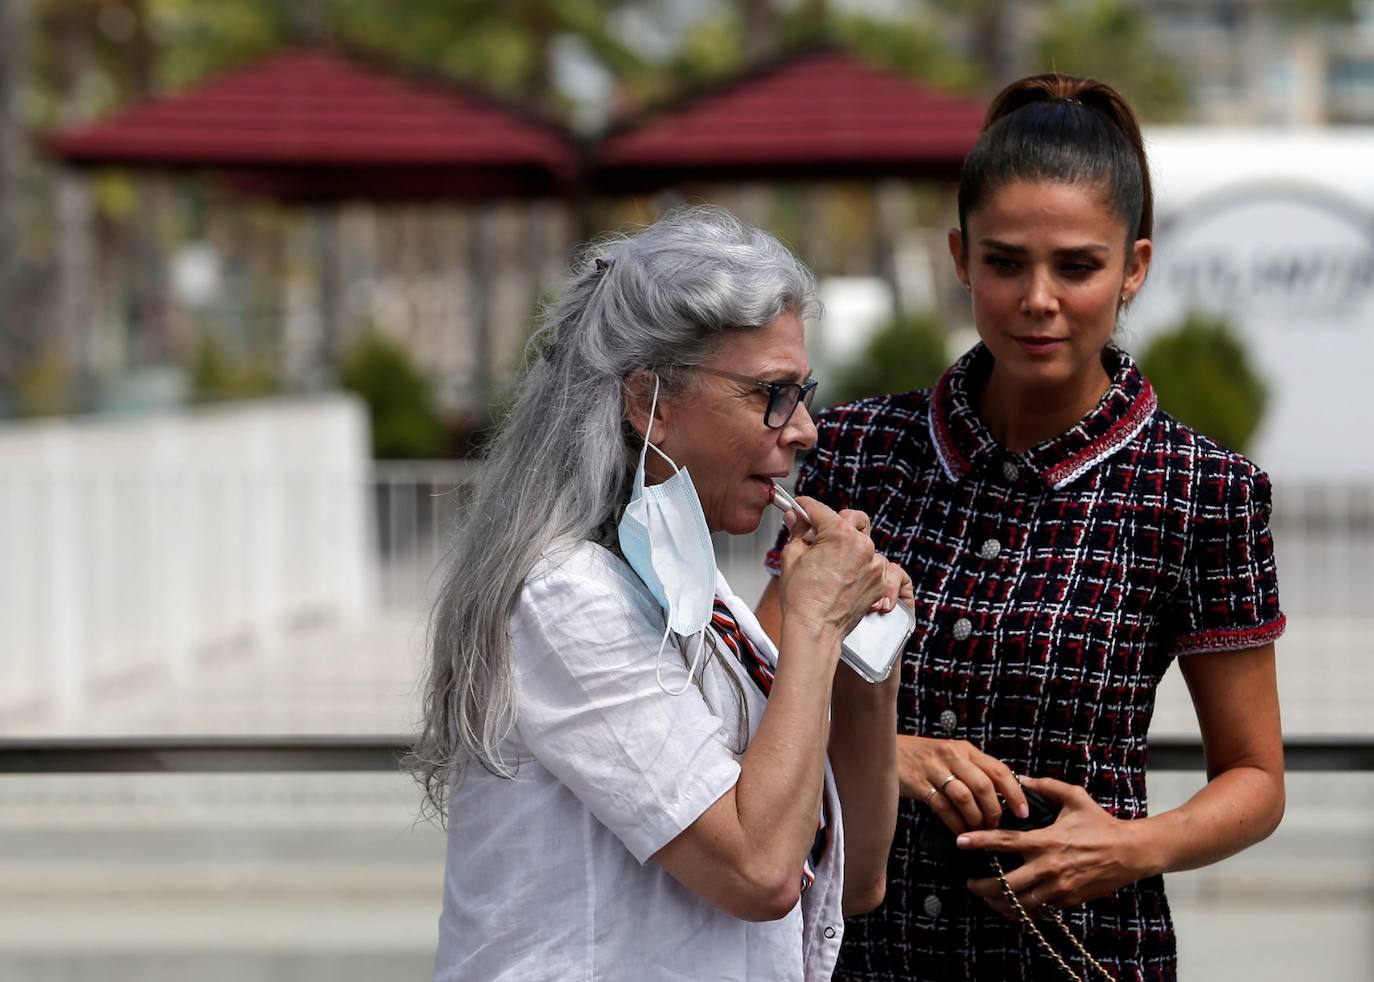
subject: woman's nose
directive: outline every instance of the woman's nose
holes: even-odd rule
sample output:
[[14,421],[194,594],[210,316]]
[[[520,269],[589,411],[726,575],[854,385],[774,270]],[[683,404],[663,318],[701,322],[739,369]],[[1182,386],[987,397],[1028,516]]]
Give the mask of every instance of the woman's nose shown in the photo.
[[809,449],[815,446],[817,439],[817,431],[813,418],[804,402],[799,402],[790,418],[783,428],[782,435],[786,446],[798,449]]
[[1043,317],[1057,312],[1057,298],[1054,288],[1053,280],[1048,271],[1032,271],[1026,286],[1026,291],[1021,302],[1021,310],[1023,314],[1034,317]]

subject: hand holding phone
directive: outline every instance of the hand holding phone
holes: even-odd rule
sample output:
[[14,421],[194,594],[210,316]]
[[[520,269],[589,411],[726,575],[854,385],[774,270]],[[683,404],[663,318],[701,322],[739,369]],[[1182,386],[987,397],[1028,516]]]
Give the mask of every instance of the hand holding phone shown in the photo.
[[[915,626],[914,614],[905,604],[899,602],[888,612],[869,612],[842,641],[841,658],[852,669],[867,681],[876,684],[884,681],[888,678]],[[808,515],[785,490],[774,481],[770,503],[782,512],[795,511],[809,526],[802,535],[803,541],[813,542],[816,536]]]

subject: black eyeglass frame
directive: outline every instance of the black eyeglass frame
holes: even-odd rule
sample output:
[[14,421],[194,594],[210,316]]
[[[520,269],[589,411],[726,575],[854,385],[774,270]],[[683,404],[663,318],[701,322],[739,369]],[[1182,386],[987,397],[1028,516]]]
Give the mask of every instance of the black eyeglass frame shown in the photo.
[[[792,382],[770,381],[703,366],[687,366],[692,370],[710,374],[753,387],[768,394],[769,400],[764,412],[764,423],[767,428],[778,429],[785,427],[800,404],[805,404],[809,412],[818,383],[814,378],[803,383]],[[791,403],[782,419],[776,424],[769,422],[780,399],[790,399]]]

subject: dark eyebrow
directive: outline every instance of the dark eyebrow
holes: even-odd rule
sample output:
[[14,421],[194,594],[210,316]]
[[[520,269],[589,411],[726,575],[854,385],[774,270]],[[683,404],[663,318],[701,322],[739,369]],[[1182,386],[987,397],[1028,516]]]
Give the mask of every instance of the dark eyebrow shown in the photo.
[[[1090,243],[1082,246],[1055,250],[1054,255],[1060,257],[1098,254],[1110,252],[1110,246],[1096,243]],[[979,244],[988,249],[1019,255],[1027,254],[1028,250],[1024,247],[1014,245],[989,238],[979,239]]]

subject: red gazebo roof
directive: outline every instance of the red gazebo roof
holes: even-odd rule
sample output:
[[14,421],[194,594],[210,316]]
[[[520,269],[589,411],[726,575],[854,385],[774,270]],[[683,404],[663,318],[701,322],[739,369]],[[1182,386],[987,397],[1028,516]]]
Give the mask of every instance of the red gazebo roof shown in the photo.
[[350,197],[414,198],[527,196],[556,192],[574,180],[577,152],[566,130],[529,112],[508,108],[462,85],[388,73],[372,62],[326,50],[307,48],[287,51],[208,81],[185,92],[139,104],[94,125],[59,131],[45,140],[48,151],[72,165],[204,169],[226,172],[239,185],[289,199],[328,200]]
[[898,74],[868,66],[846,52],[826,48],[792,56],[611,133],[601,142],[596,159],[595,182],[606,190],[645,190],[685,181],[768,179],[869,178],[884,176],[956,179],[963,158],[978,136],[986,106],[977,99],[940,92]]

